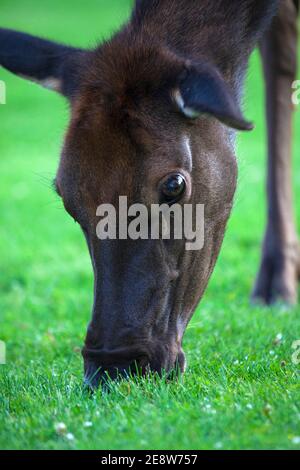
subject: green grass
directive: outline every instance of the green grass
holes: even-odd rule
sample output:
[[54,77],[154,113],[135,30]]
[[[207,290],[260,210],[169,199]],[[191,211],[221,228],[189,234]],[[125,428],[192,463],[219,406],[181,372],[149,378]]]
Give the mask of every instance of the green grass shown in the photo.
[[[240,137],[238,153],[240,178],[235,207],[228,229],[222,252],[208,289],[186,333],[184,344],[189,364],[187,372],[179,382],[169,383],[148,379],[116,385],[110,394],[97,394],[92,398],[86,395],[81,388],[82,362],[79,350],[83,342],[92,302],[92,275],[89,257],[81,233],[64,211],[60,202],[51,190],[51,182],[56,170],[62,139],[62,131],[66,128],[68,111],[63,99],[0,70],[0,78],[7,83],[7,105],[0,108],[0,339],[7,343],[7,366],[0,366],[0,448],[29,449],[91,449],[164,448],[175,449],[300,448],[295,437],[300,436],[299,367],[293,364],[291,358],[293,341],[300,338],[300,307],[288,310],[282,307],[267,309],[251,307],[248,299],[259,262],[260,245],[265,221],[264,181],[265,177],[265,126],[263,116],[263,87],[258,56],[252,58],[247,89],[246,114],[257,123],[254,133]],[[71,0],[15,1],[1,0],[1,25],[84,46],[110,34],[129,13],[130,0]],[[295,132],[294,147],[295,152],[294,185],[299,195],[300,185],[300,166],[299,162],[300,134]],[[64,422],[74,437],[73,442],[54,431],[57,422]],[[298,109],[294,129],[300,129],[300,113]],[[276,346],[273,341],[280,332],[283,336],[282,342]],[[299,221],[300,214],[299,197],[296,208]],[[92,421],[92,427],[84,427],[87,421]]]

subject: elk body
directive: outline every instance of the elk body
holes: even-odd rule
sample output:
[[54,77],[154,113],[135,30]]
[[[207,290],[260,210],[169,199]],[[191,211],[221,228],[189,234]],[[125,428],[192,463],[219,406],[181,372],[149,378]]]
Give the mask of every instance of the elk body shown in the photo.
[[[291,88],[296,72],[297,19],[298,0],[230,0],[138,0],[129,21],[116,35],[93,50],[76,49],[13,31],[0,28],[0,65],[20,76],[37,82],[66,96],[70,103],[71,117],[54,186],[69,213],[80,225],[87,240],[95,275],[94,306],[83,352],[86,382],[96,387],[106,373],[114,378],[119,374],[125,375],[136,366],[143,371],[170,371],[177,366],[183,371],[186,363],[181,344],[186,327],[205,289],[216,262],[233,202],[237,177],[237,166],[234,148],[235,130],[251,130],[252,125],[245,120],[240,109],[240,102],[249,55],[260,41],[267,83],[267,102],[269,126],[269,165],[268,188],[269,212],[261,266],[253,297],[268,304],[279,299],[295,303],[300,264],[299,249],[293,218],[290,174],[291,106]],[[186,251],[184,239],[158,240],[101,240],[96,236],[97,208],[101,204],[112,204],[117,207],[119,196],[126,196],[130,204],[139,203],[149,207],[153,204],[203,204],[205,208],[204,248],[197,251]],[[271,28],[273,16],[277,15]]]

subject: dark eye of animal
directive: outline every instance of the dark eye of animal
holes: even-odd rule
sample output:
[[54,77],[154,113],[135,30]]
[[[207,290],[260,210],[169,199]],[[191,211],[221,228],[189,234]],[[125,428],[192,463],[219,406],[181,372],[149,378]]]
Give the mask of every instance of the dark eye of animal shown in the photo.
[[165,179],[161,185],[161,203],[165,203],[172,204],[177,202],[181,199],[185,192],[186,188],[186,182],[184,178],[181,174],[172,174]]

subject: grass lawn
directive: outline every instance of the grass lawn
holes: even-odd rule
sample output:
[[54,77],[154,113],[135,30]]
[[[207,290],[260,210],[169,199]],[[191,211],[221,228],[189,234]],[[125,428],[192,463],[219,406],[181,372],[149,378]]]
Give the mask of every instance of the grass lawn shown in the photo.
[[[235,206],[219,261],[207,291],[186,333],[184,344],[189,366],[185,376],[173,384],[148,379],[116,385],[110,394],[97,393],[92,399],[82,391],[82,361],[80,353],[92,304],[92,271],[86,246],[79,229],[65,213],[60,202],[51,189],[68,115],[67,104],[58,96],[0,70],[0,79],[7,83],[7,105],[0,108],[0,338],[7,345],[7,365],[0,367],[0,448],[5,449],[193,449],[300,448],[300,366],[292,363],[292,343],[300,338],[300,308],[288,309],[279,306],[271,309],[255,308],[250,305],[249,296],[258,266],[265,219],[264,181],[265,177],[265,126],[263,114],[263,85],[258,54],[253,54],[247,86],[246,115],[258,124],[254,133],[240,136],[238,148],[240,176]],[[116,29],[129,13],[131,1],[127,0],[42,0],[14,0],[1,0],[1,25],[84,46],[90,46]],[[294,185],[298,194],[297,215],[300,221],[300,106],[296,114],[294,148],[295,152]],[[57,432],[54,426],[62,421],[74,438]],[[282,335],[282,341],[274,341],[278,334]]]

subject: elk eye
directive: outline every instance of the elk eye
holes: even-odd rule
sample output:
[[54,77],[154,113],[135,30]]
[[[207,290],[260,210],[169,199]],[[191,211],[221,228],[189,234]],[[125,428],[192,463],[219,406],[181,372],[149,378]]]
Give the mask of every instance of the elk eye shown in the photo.
[[169,175],[163,182],[161,186],[161,202],[166,202],[164,203],[172,204],[180,200],[180,198],[184,195],[186,188],[186,182],[183,176],[179,173],[177,174]]

